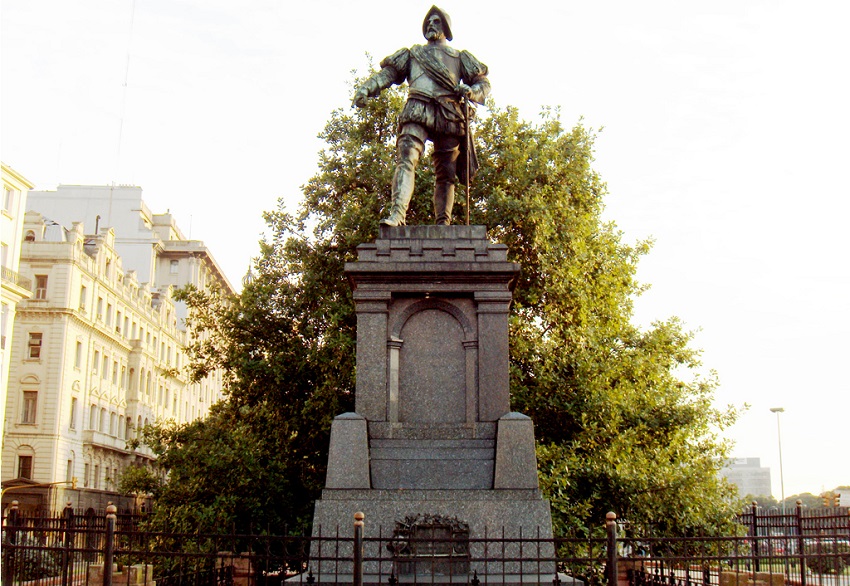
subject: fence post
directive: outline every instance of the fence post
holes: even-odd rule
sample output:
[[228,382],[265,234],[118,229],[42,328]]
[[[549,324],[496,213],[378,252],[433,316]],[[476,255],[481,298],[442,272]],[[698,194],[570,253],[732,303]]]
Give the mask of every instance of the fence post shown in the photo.
[[74,513],[72,505],[70,501],[68,501],[63,511],[63,525],[65,530],[64,537],[64,547],[62,553],[62,586],[68,586],[70,582],[71,567],[73,566],[72,548],[73,544]]
[[354,540],[353,563],[353,586],[363,586],[363,538],[364,522],[365,514],[357,511],[354,515]]
[[[6,520],[6,545],[16,546],[17,540],[18,510],[19,502],[13,499]],[[15,570],[15,547],[4,547],[3,584],[11,586],[14,582]]]
[[106,531],[104,551],[103,582],[103,586],[112,586],[114,549],[114,538],[117,515],[117,507],[109,501],[106,511]]
[[800,562],[800,586],[807,586],[806,581],[806,568],[805,545],[805,540],[803,530],[803,513],[802,500],[796,500],[796,515],[798,544],[797,545]]
[[757,501],[752,501],[752,518],[750,530],[750,534],[752,538],[752,546],[753,568],[755,572],[760,572],[760,566],[759,542],[758,527],[758,505]]
[[607,512],[606,517],[607,545],[607,574],[609,586],[617,586],[618,580],[618,571],[617,564],[618,560],[617,543],[617,532],[616,513],[612,512]]

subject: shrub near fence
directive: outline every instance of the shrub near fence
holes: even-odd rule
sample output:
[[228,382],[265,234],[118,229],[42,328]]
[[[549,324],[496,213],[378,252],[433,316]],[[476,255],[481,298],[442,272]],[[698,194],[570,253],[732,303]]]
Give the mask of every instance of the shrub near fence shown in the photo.
[[606,526],[607,538],[543,540],[530,535],[519,539],[503,538],[504,532],[490,531],[485,537],[439,538],[418,535],[399,536],[391,531],[372,537],[356,536],[353,526],[311,536],[284,536],[155,532],[143,530],[142,518],[109,515],[89,519],[68,509],[59,517],[22,517],[13,509],[3,522],[3,585],[59,586],[115,584],[146,585],[155,581],[158,586],[215,584],[264,586],[283,583],[334,584],[462,583],[477,584],[507,583],[564,585],[576,578],[590,585],[652,586],[850,586],[850,527],[847,509],[766,511],[753,507],[740,516],[742,535],[721,537],[656,537],[651,530],[620,522],[610,513]]

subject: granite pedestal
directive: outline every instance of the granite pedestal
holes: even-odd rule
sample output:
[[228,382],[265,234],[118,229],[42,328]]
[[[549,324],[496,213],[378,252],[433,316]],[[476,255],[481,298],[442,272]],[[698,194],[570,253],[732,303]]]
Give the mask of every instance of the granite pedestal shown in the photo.
[[[510,412],[508,313],[520,266],[507,260],[507,247],[487,241],[485,226],[382,226],[378,240],[358,247],[358,261],[346,264],[346,273],[352,288],[357,318],[357,371],[355,412],[337,416],[332,427],[326,487],[315,507],[313,534],[350,534],[355,511],[365,512],[365,537],[390,536],[405,517],[428,515],[455,518],[469,526],[469,537],[552,538],[550,506],[540,493],[537,478],[533,423],[527,416]],[[533,572],[547,575],[550,584],[555,569],[535,562]],[[552,557],[551,542],[531,555]],[[525,562],[516,562],[505,570],[526,571]]]

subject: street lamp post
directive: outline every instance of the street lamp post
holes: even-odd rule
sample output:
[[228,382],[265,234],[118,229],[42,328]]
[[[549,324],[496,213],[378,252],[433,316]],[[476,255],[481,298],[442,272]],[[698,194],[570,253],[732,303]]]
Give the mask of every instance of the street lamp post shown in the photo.
[[780,420],[779,414],[784,412],[784,407],[775,407],[770,409],[771,412],[776,414],[777,422],[777,432],[779,453],[780,475],[782,507],[782,513],[785,514],[785,504],[784,481],[784,476],[782,456]]

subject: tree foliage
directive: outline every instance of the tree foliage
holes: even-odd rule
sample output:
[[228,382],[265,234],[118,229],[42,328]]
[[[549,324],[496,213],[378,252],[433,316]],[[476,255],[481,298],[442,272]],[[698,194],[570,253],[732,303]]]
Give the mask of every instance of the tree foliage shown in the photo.
[[[487,225],[491,240],[508,244],[510,258],[523,266],[510,318],[512,407],[535,419],[541,487],[551,501],[558,534],[587,534],[602,526],[608,509],[635,522],[653,522],[672,534],[721,527],[732,517],[731,493],[716,473],[727,457],[728,445],[717,435],[736,418],[734,408],[717,409],[711,403],[717,377],[700,375],[699,353],[691,347],[692,335],[673,317],[643,330],[632,324],[632,303],[643,287],[634,279],[639,258],[649,250],[650,242],[627,245],[614,224],[601,221],[606,187],[592,167],[595,134],[580,123],[565,129],[556,111],[546,110],[535,124],[521,119],[516,109],[491,106],[489,115],[477,124],[477,146],[481,167],[471,191],[471,223]],[[208,503],[205,518],[215,522],[309,522],[310,506],[323,482],[329,428],[333,416],[353,408],[355,323],[351,292],[343,273],[344,262],[356,260],[356,245],[375,239],[383,207],[388,205],[395,138],[395,122],[404,96],[389,90],[360,111],[335,110],[321,136],[325,142],[316,174],[303,188],[304,200],[296,215],[287,212],[283,201],[265,216],[269,231],[261,246],[256,278],[235,300],[221,300],[216,293],[188,290],[181,293],[191,309],[196,338],[192,348],[194,376],[203,378],[214,366],[226,369],[228,402],[218,405],[208,420],[179,427],[162,427],[150,439],[170,475],[157,506],[173,512],[196,503]],[[431,223],[432,170],[425,164],[419,173],[408,223]],[[462,187],[455,210],[457,223],[465,214]]]

